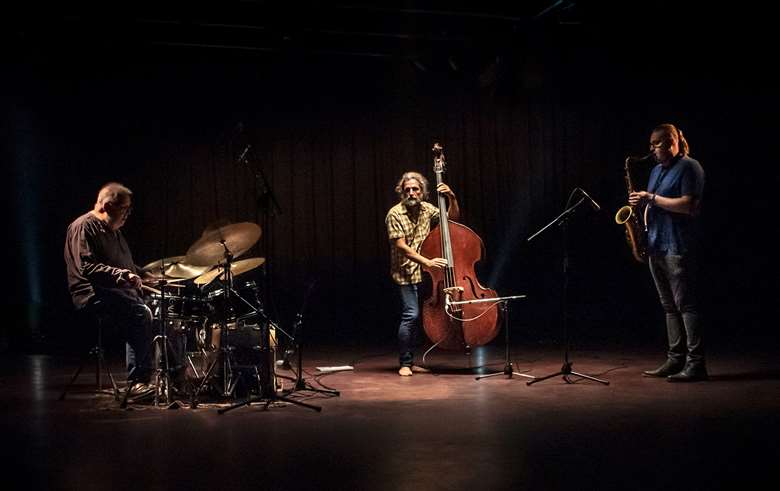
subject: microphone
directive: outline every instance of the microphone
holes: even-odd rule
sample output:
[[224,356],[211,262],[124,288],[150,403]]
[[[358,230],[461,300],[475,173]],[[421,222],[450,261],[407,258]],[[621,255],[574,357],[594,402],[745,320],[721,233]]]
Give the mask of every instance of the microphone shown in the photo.
[[593,198],[589,195],[581,188],[576,188],[591,202],[591,206],[595,209],[593,210],[599,211],[601,208]]
[[237,162],[243,162],[248,152],[251,148],[251,144],[247,144],[240,156],[237,160]]

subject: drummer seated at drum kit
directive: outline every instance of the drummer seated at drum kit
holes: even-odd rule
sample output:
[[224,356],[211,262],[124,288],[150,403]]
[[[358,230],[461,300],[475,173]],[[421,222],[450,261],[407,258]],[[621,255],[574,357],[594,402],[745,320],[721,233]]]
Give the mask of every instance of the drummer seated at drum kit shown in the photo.
[[134,397],[151,393],[154,388],[150,383],[152,368],[151,358],[148,354],[153,336],[151,312],[144,302],[140,292],[142,280],[121,230],[132,210],[132,192],[122,184],[111,182],[101,187],[93,209],[74,220],[67,229],[64,251],[69,290],[76,310],[93,318],[102,320],[102,325],[117,328],[126,340],[126,360],[128,372],[128,384]]

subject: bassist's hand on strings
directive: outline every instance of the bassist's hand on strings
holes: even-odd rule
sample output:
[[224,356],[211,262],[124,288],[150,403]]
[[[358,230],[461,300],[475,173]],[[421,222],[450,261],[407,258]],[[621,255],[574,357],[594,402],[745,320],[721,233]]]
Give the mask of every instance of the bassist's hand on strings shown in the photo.
[[437,186],[437,192],[438,192],[445,195],[451,199],[455,199],[455,195],[453,191],[449,188],[449,186],[443,183],[442,183]]
[[431,259],[427,259],[425,265],[428,268],[433,268],[442,269],[446,267],[447,263],[446,259],[442,258],[435,258]]

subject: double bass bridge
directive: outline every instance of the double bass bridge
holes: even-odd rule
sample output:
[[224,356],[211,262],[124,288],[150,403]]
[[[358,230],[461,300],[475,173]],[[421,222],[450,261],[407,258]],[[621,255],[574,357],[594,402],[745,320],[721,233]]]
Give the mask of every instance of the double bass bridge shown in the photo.
[[455,286],[451,287],[443,288],[442,290],[445,296],[445,302],[446,308],[450,309],[451,313],[463,311],[461,305],[450,305],[451,299],[455,296],[459,300],[464,292],[464,288],[459,286]]

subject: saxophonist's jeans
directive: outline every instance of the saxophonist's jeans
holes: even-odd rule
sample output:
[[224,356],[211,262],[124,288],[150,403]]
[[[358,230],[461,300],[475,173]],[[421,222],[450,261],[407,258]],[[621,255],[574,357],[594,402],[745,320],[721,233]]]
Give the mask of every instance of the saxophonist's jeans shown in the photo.
[[666,256],[649,256],[649,265],[666,318],[666,324],[669,348],[668,355],[669,360],[679,363],[685,361],[686,365],[697,367],[704,365],[704,355],[702,342],[700,317],[697,305],[696,295],[695,260],[691,255],[668,255]]

